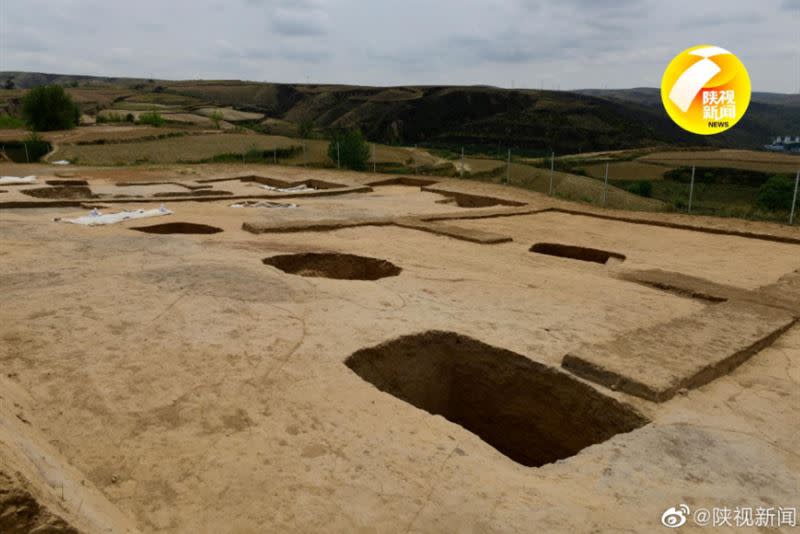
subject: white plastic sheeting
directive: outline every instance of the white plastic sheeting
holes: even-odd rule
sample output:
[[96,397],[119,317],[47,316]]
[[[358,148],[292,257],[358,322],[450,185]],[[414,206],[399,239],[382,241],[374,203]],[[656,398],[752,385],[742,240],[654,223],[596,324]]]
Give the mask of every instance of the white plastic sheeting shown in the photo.
[[96,208],[91,211],[88,215],[75,218],[57,218],[53,220],[57,221],[88,226],[98,226],[118,223],[124,221],[145,218],[161,216],[173,214],[173,212],[162,205],[156,209],[146,210],[124,211],[115,213],[103,214]]
[[0,176],[0,185],[17,185],[32,184],[37,183],[37,177],[32,175],[32,176],[21,177],[7,176]]
[[280,203],[264,201],[242,201],[230,205],[229,207],[236,208],[265,208],[286,209],[297,208],[298,206],[292,203]]
[[279,188],[267,185],[262,184],[258,184],[258,187],[270,191],[284,193],[291,193],[307,191],[312,191],[317,190],[304,184],[296,186],[287,188]]
[[54,165],[68,165],[71,163],[67,160],[58,160],[51,163]]

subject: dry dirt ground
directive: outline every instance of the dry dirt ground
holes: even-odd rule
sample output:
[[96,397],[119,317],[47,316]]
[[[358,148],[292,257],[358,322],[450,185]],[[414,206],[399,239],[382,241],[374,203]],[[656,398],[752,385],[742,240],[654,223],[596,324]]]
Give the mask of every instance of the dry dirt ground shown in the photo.
[[[198,165],[159,168],[60,168],[46,165],[0,164],[0,175],[40,175],[39,186],[6,186],[0,195],[0,532],[642,532],[661,530],[660,515],[669,507],[685,504],[692,508],[800,506],[800,230],[768,223],[595,209],[485,182],[412,178],[282,167]],[[163,201],[175,214],[91,228],[53,220],[87,214],[88,206],[105,204],[103,212],[154,207]],[[21,190],[44,187],[44,179],[88,180],[76,192],[62,189],[34,198]],[[232,208],[233,197],[296,204],[297,208]],[[309,184],[314,188],[299,193],[265,191],[254,184]],[[174,195],[204,189],[214,193],[203,199]],[[207,231],[200,224],[223,231],[165,234],[164,231]]]

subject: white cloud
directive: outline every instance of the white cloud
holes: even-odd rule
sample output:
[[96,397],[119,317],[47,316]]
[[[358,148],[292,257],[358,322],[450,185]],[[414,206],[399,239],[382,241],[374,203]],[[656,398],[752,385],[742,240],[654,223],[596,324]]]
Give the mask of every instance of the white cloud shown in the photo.
[[697,43],[711,43],[730,49],[746,62],[755,90],[797,91],[800,0],[764,0],[755,12],[751,2],[724,0],[673,0],[668,3],[655,0],[483,0],[259,0],[140,0],[135,3],[110,3],[97,0],[37,1],[1,1],[0,69],[161,78],[240,78],[289,82],[306,81],[382,85],[419,84],[482,84],[506,86],[567,88],[657,86],[664,68],[675,53]]

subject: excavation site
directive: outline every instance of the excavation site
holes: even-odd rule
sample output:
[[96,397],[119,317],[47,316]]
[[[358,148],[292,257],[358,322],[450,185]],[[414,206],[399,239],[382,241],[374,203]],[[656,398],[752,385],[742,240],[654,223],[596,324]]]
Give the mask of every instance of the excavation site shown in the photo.
[[800,0],[675,2],[522,0],[429,2],[278,0],[101,2],[97,0],[0,0],[0,534],[799,534],[800,485]]
[[442,175],[428,176],[242,162],[90,166],[49,164],[0,163],[5,182],[0,203],[0,532],[121,533],[401,532],[406,533],[657,532],[668,509],[742,506],[786,508],[797,504],[800,401],[800,235],[797,228],[768,222],[603,208],[509,185]]

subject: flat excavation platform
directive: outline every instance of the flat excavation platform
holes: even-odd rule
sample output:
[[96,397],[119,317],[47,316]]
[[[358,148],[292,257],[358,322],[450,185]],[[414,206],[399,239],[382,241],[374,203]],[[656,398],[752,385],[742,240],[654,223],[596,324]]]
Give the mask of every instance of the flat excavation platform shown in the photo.
[[[110,168],[69,166],[69,179],[86,183],[45,183],[64,168],[0,163],[3,176],[37,175],[39,183],[0,193],[0,447],[0,530],[105,533],[407,532],[411,533],[658,532],[665,509],[683,504],[694,508],[797,507],[800,466],[800,324],[800,229],[766,223],[596,209],[508,187],[472,181],[236,164]],[[116,213],[123,220],[107,225],[91,224]],[[39,197],[23,193],[30,188],[50,188]]]

